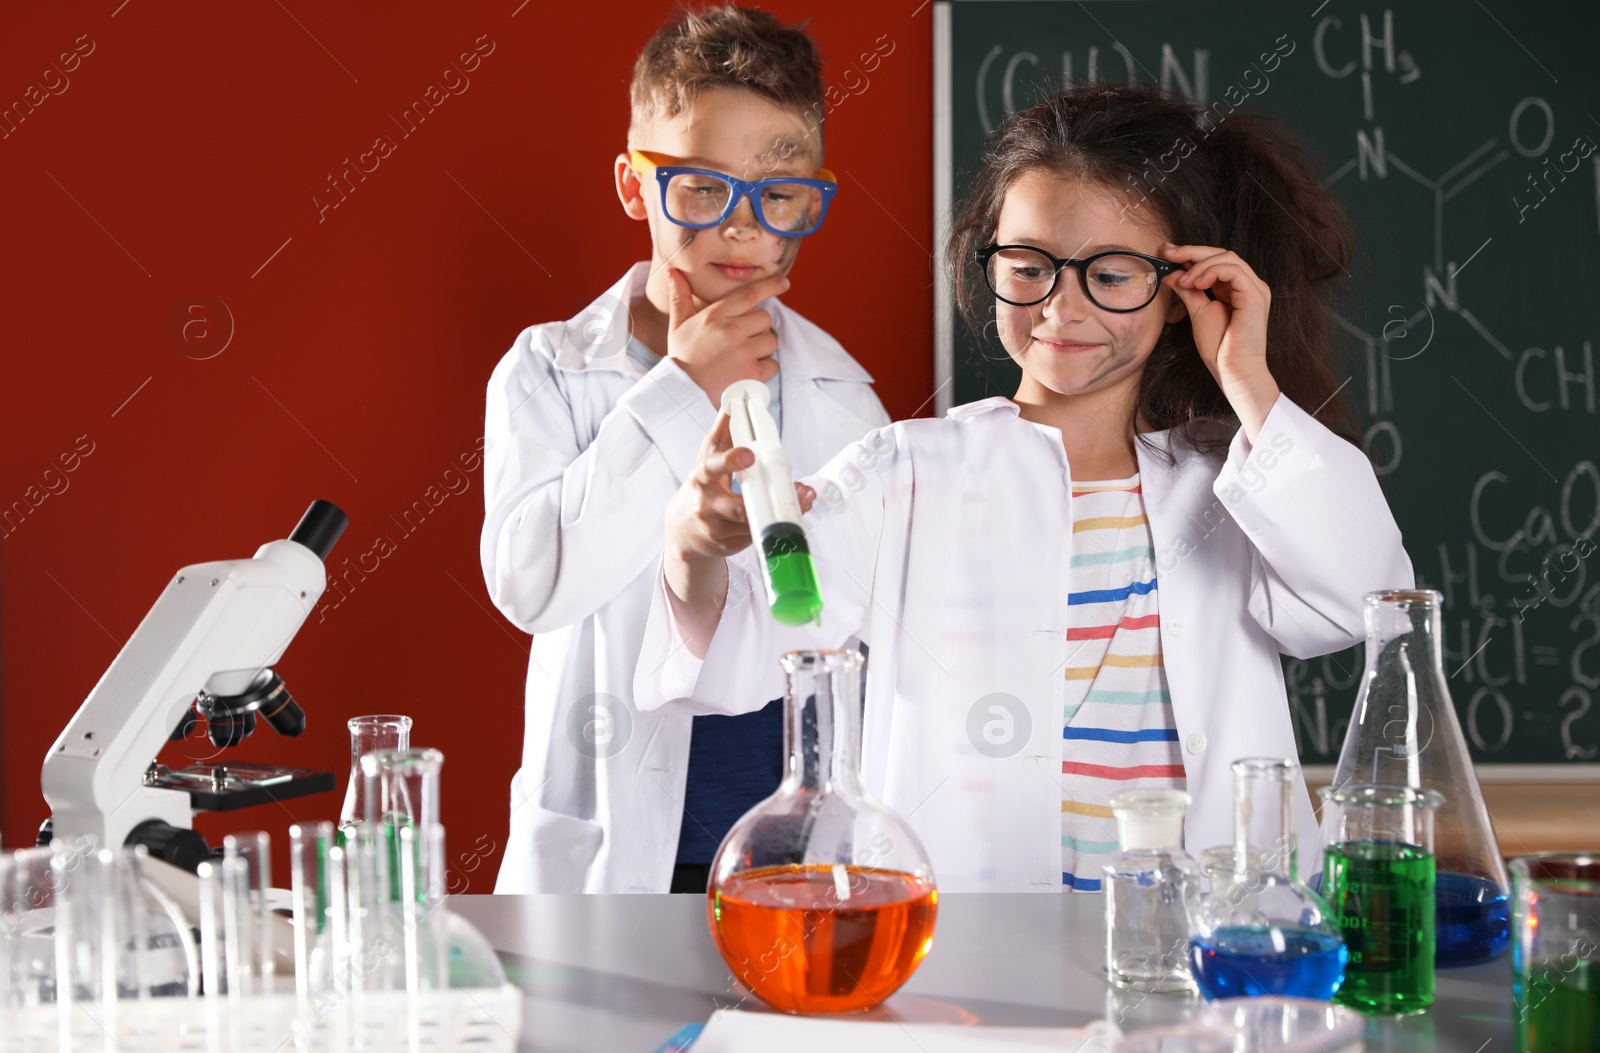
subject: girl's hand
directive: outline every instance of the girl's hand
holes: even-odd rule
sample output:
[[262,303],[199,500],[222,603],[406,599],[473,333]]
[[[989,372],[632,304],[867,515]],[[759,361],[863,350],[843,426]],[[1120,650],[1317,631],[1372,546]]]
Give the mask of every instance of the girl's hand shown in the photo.
[[1266,365],[1266,339],[1271,290],[1236,253],[1215,247],[1163,244],[1162,253],[1167,260],[1189,266],[1164,278],[1184,305],[1190,317],[1195,344],[1253,443],[1280,390]]

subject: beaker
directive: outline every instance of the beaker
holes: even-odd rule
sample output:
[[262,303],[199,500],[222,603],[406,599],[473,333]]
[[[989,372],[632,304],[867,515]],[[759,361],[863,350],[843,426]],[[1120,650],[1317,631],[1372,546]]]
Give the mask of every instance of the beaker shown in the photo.
[[1234,870],[1231,879],[1208,894],[1194,913],[1189,955],[1196,982],[1207,999],[1271,994],[1325,1000],[1331,999],[1343,976],[1347,952],[1323,900],[1298,879],[1292,803],[1299,767],[1293,760],[1252,758],[1234,761]]
[[368,754],[361,759],[366,801],[365,822],[388,850],[378,854],[376,879],[388,901],[399,902],[401,880],[398,832],[403,826],[425,831],[438,824],[440,815],[439,792],[443,755],[437,748],[399,750],[385,749]]
[[1511,863],[1514,897],[1514,937],[1512,947],[1513,998],[1517,1053],[1590,1053],[1600,1047],[1600,965],[1595,962],[1600,949],[1600,856],[1581,854],[1548,854],[1516,858]]
[[1434,812],[1444,801],[1439,793],[1398,786],[1352,784],[1322,789],[1323,891],[1350,955],[1335,1002],[1366,1013],[1404,1015],[1423,1012],[1434,1003],[1435,889]]
[[1506,870],[1447,686],[1440,649],[1441,595],[1432,590],[1387,590],[1365,595],[1366,646],[1364,675],[1332,783],[1334,789],[1357,784],[1397,785],[1438,792],[1445,798],[1435,817],[1436,897],[1436,966],[1453,966],[1488,960],[1505,951],[1509,940],[1509,885]]
[[734,976],[771,1007],[794,1013],[841,1013],[876,1007],[910,977],[931,947],[938,897],[929,858],[907,823],[861,789],[859,771],[861,654],[856,651],[794,651],[784,656],[786,773],[778,789],[737,821],[721,844],[712,865],[708,894],[708,920],[715,944]]
[[1188,962],[1189,910],[1198,897],[1201,870],[1182,846],[1184,819],[1190,796],[1182,791],[1165,787],[1127,790],[1110,797],[1109,805],[1118,825],[1119,853],[1103,867],[1106,927],[1105,970],[1112,985],[1147,992],[1194,991],[1196,986]]
[[426,829],[439,822],[439,782],[444,756],[438,749],[381,749],[365,756],[362,762],[366,799],[365,820],[370,824],[408,825]]
[[351,739],[351,769],[339,822],[339,843],[344,845],[351,827],[364,821],[367,813],[366,782],[361,766],[361,758],[383,749],[408,750],[412,719],[408,716],[393,714],[377,714],[353,717],[347,723]]

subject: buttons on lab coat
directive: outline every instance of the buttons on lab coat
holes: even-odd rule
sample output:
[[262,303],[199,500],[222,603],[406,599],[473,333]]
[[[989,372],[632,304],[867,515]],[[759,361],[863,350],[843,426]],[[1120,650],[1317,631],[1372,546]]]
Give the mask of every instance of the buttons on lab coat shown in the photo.
[[1186,742],[1186,748],[1190,754],[1200,754],[1206,749],[1207,741],[1205,734],[1196,733],[1189,736]]
[[1174,619],[1168,619],[1167,626],[1168,633],[1172,636],[1181,636],[1184,631],[1184,622]]

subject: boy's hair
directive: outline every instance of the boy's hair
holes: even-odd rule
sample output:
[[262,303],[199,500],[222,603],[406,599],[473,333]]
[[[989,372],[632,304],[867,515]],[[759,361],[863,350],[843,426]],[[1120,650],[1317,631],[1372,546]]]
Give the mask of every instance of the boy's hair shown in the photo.
[[631,148],[647,122],[662,117],[671,118],[691,108],[702,91],[720,88],[744,88],[805,117],[809,133],[818,135],[825,106],[820,54],[814,42],[803,30],[804,23],[786,27],[776,16],[760,10],[727,4],[699,11],[685,10],[680,17],[662,28],[645,46],[635,64],[631,88],[631,114],[627,140]]
[[[1207,126],[1200,106],[1152,86],[1130,87],[1096,83],[1057,93],[1010,118],[987,145],[981,169],[955,215],[949,242],[949,260],[959,311],[981,342],[995,303],[973,253],[993,242],[1005,194],[1031,171],[1082,179],[1123,195],[1125,219],[1161,226],[1174,243],[1218,246],[1236,252],[1271,289],[1266,362],[1284,394],[1347,439],[1354,429],[1347,405],[1339,398],[1330,305],[1325,302],[1332,280],[1347,274],[1353,251],[1353,233],[1339,203],[1325,190],[1307,150],[1282,123],[1259,114],[1239,113]],[[1196,349],[1188,317],[1165,326],[1143,371],[1136,407],[1156,430],[1175,428],[1180,439],[1201,450],[1227,442],[1207,421],[1237,419]]]

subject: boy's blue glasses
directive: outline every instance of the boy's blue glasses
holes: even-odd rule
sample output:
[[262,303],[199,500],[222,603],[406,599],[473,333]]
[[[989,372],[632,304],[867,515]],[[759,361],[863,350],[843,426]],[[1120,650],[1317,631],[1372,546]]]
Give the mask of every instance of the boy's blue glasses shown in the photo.
[[660,190],[664,215],[674,224],[696,230],[718,226],[730,219],[742,198],[749,198],[756,221],[768,232],[781,237],[801,237],[815,232],[821,225],[838,186],[830,170],[819,169],[817,178],[787,177],[748,181],[706,169],[661,165],[644,151],[630,151],[630,164],[642,177],[654,172]]

